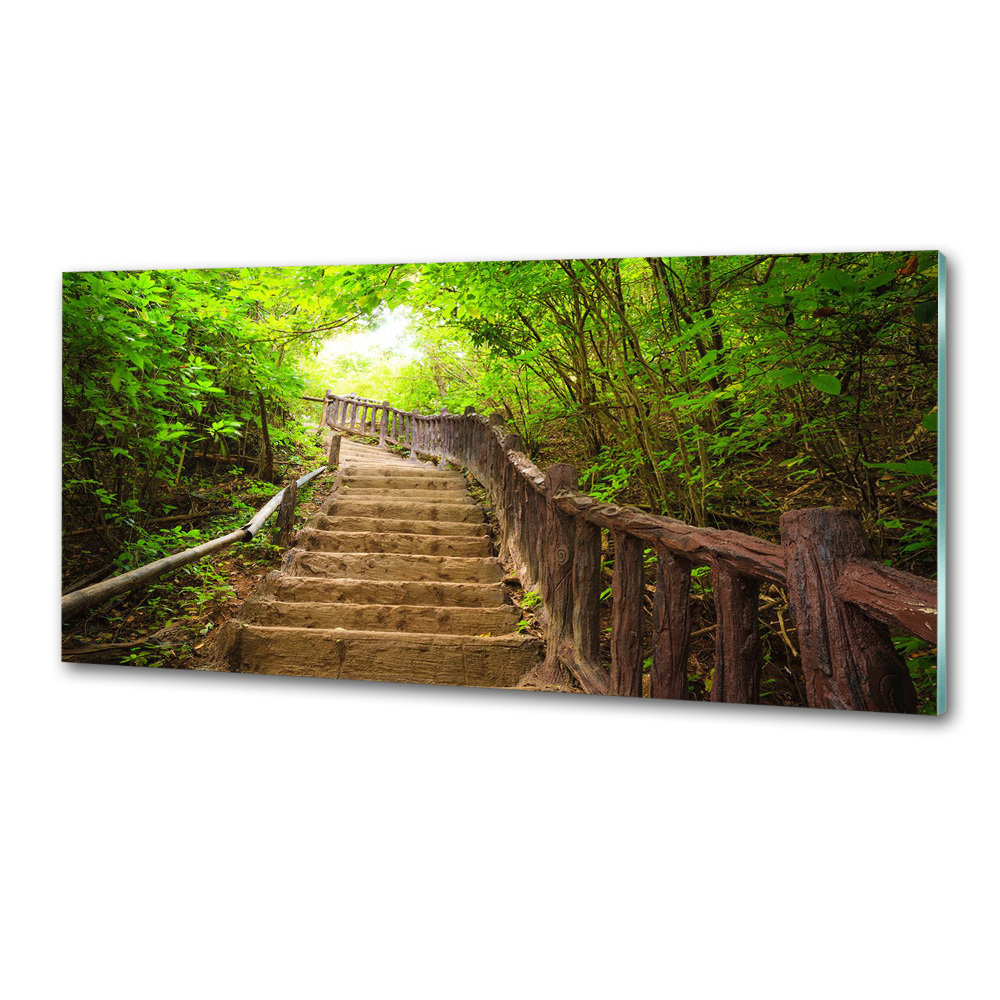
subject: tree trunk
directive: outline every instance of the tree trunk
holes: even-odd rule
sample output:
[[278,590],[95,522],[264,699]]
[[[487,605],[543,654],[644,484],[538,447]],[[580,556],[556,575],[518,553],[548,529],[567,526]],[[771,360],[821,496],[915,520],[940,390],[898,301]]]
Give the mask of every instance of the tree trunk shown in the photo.
[[262,477],[272,483],[274,478],[273,452],[268,428],[265,401],[262,393],[258,392],[260,419],[264,452],[264,467],[262,473]]

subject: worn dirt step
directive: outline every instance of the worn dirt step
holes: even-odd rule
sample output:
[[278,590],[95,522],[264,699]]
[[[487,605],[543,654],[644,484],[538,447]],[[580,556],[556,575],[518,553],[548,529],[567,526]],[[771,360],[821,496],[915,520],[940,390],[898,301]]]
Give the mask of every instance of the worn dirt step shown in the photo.
[[455,493],[464,496],[468,495],[465,482],[460,479],[441,478],[424,476],[419,477],[390,475],[386,476],[352,475],[343,475],[341,482],[352,489],[387,490],[418,490],[431,493],[438,492],[449,494]]
[[309,522],[309,526],[321,530],[331,531],[393,533],[409,533],[423,535],[475,537],[486,537],[488,532],[488,526],[483,522],[443,522],[378,518],[318,515]]
[[357,489],[352,486],[347,486],[341,490],[339,495],[341,499],[347,500],[364,501],[387,500],[391,502],[430,502],[434,503],[443,502],[451,504],[467,505],[474,505],[475,501],[467,494],[450,492],[446,494],[434,491],[400,490],[385,491],[366,489]]
[[411,554],[359,553],[341,553],[308,551],[295,548],[287,553],[283,571],[296,576],[328,577],[393,581],[428,581],[482,583],[498,582],[504,577],[499,563],[493,558],[459,557]]
[[475,505],[452,503],[435,500],[424,501],[354,500],[336,497],[324,506],[322,513],[328,516],[344,516],[439,521],[472,522],[479,523],[484,520],[482,509]]
[[542,654],[542,642],[536,638],[519,636],[487,637],[394,632],[349,631],[237,624],[229,656],[234,669],[250,672],[458,686],[512,687],[526,672],[536,666]]
[[431,467],[415,466],[405,463],[391,466],[369,463],[340,462],[339,471],[346,476],[359,476],[378,479],[397,478],[435,481],[433,482],[465,483],[465,479],[460,473],[438,469]]
[[414,502],[441,503],[467,505],[476,503],[467,493],[400,489],[383,491],[350,485],[342,485],[339,494],[339,499],[370,502],[375,501],[396,503],[401,502]]
[[287,575],[275,571],[267,576],[263,593],[281,601],[325,602],[330,603],[404,605],[451,607],[492,607],[505,605],[505,597],[501,588],[495,584],[442,582],[436,581],[396,581]]
[[476,636],[510,634],[521,617],[516,607],[509,605],[488,607],[358,604],[297,601],[280,601],[266,598],[246,602],[241,619],[249,623],[286,627],[453,634]]
[[299,532],[296,541],[296,548],[314,551],[350,553],[404,553],[447,556],[468,556],[489,557],[492,553],[490,540],[484,536],[454,536],[399,533],[350,532],[306,527]]

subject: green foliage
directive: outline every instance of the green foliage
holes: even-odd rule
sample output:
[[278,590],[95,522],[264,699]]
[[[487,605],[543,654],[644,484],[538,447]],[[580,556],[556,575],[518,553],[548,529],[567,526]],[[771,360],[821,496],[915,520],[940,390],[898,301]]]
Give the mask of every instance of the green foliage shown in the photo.
[[[882,555],[893,553],[884,524],[916,500],[913,486],[935,473],[937,255],[932,252],[483,262],[344,269],[348,280],[376,288],[384,309],[372,322],[405,311],[410,320],[405,340],[365,355],[329,359],[319,377],[336,389],[389,399],[402,409],[501,412],[538,460],[574,460],[586,489],[604,500],[624,499],[699,524],[720,524],[719,517],[752,506],[771,512],[773,530],[785,496],[802,487],[809,501],[846,504],[859,510]],[[915,558],[910,568],[930,571]]]
[[[907,252],[486,262],[193,271],[108,272],[64,275],[64,509],[68,527],[90,527],[120,569],[211,536],[218,523],[155,531],[149,519],[190,508],[202,472],[216,463],[261,474],[266,453],[259,411],[263,400],[272,450],[318,455],[306,425],[316,423],[319,407],[299,397],[331,391],[387,399],[403,410],[501,413],[539,464],[571,460],[580,471],[581,488],[602,500],[629,502],[697,524],[775,535],[779,516],[791,506],[845,505],[858,510],[879,557],[922,574],[934,573],[937,499],[937,254]],[[257,488],[232,499],[233,519],[248,516],[274,489],[262,476]],[[696,571],[692,585],[695,597],[710,598],[710,579]],[[922,676],[932,676],[914,647],[909,663]]]
[[290,448],[302,429],[288,418],[297,407],[304,382],[297,365],[315,353],[334,328],[356,321],[361,311],[327,295],[322,268],[243,270],[67,273],[63,282],[64,371],[63,380],[64,450],[64,511],[71,522],[103,529],[134,525],[144,516],[162,512],[166,494],[184,479],[185,463],[206,455],[264,460],[261,407],[265,409],[272,449]]
[[909,636],[900,636],[893,639],[897,651],[904,658],[917,691],[919,714],[936,714],[937,672],[937,651],[935,647],[920,638]]
[[522,609],[529,610],[539,605],[542,600],[541,594],[535,591],[526,591],[521,600],[520,605]]

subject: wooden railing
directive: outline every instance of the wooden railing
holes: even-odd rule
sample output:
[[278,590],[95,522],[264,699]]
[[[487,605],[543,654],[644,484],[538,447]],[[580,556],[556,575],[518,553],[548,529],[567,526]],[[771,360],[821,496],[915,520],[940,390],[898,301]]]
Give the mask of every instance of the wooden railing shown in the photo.
[[274,541],[286,548],[290,544],[293,533],[295,508],[299,489],[333,466],[329,464],[292,481],[275,495],[246,524],[224,535],[84,588],[64,594],[61,599],[61,616],[64,621],[87,609],[104,603],[114,597],[146,584],[159,577],[228,547],[237,542],[250,542],[271,516],[278,510],[278,520]]
[[[710,566],[717,617],[715,671],[710,695],[714,701],[755,703],[759,696],[762,656],[758,626],[759,584],[768,582],[786,588],[798,635],[808,705],[814,707],[913,713],[917,696],[906,666],[892,644],[890,629],[937,641],[937,589],[934,581],[883,566],[876,559],[854,513],[835,507],[793,510],[780,517],[780,545],[734,531],[695,527],[677,520],[599,501],[578,492],[577,472],[569,465],[554,465],[543,473],[527,457],[521,437],[505,431],[502,418],[474,413],[425,415],[401,411],[384,402],[326,393],[322,423],[342,432],[377,436],[381,445],[391,444],[463,466],[488,490],[499,521],[501,558],[515,569],[524,587],[540,591],[547,615],[547,654],[541,678],[557,682],[570,672],[586,692],[638,696],[643,692],[645,552],[649,547],[656,557],[650,696],[660,698],[686,698],[692,567]],[[614,553],[610,673],[599,661],[602,529],[610,532]]]

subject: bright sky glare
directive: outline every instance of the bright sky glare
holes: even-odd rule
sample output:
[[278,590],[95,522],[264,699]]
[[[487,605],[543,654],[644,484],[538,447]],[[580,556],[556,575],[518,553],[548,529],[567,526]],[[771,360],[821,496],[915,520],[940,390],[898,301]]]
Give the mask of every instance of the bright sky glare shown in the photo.
[[413,345],[409,331],[410,307],[402,306],[386,312],[384,320],[375,330],[346,334],[334,335],[325,343],[320,353],[320,359],[331,361],[346,355],[367,356],[391,352],[405,358],[413,358],[418,352]]

